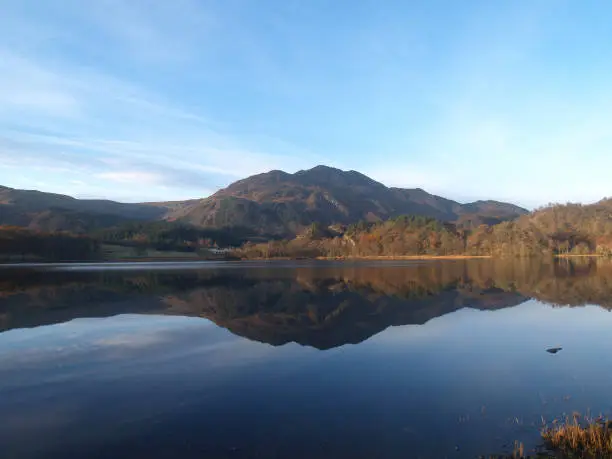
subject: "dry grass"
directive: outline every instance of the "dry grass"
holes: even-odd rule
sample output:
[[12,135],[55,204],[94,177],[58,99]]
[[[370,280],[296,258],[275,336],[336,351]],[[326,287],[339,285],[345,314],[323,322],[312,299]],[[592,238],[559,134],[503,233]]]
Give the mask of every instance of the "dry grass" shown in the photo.
[[547,447],[554,451],[562,454],[566,457],[573,458],[612,458],[612,422],[604,419],[589,419],[579,420],[579,416],[576,412],[571,418],[566,418],[565,422],[556,422],[551,426],[543,428],[542,435]]
[[518,443],[520,442],[515,441],[514,445],[514,449],[513,453],[511,457],[513,459],[517,459],[524,458],[525,456],[524,451],[524,447],[523,443]]

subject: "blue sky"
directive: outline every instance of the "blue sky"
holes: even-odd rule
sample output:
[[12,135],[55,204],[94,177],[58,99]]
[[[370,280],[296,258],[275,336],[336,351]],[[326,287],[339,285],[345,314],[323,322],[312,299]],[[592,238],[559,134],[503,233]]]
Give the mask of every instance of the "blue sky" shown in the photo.
[[78,0],[0,0],[0,184],[88,197],[102,197],[130,201],[203,197],[243,176],[275,169],[294,171],[320,164],[358,170],[390,186],[417,187],[462,201],[485,198],[513,201],[531,207],[554,201],[594,201],[612,193],[609,177],[612,166],[612,26],[612,5],[605,2],[557,0],[456,1],[242,0],[207,1],[185,0],[97,0],[91,3]]

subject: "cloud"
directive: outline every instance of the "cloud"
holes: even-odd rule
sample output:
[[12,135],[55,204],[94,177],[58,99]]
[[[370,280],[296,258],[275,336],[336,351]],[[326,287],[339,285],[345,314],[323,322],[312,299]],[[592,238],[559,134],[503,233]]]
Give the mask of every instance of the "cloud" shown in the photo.
[[[233,181],[253,173],[284,167],[291,164],[293,160],[230,147],[202,145],[196,140],[169,143],[166,139],[120,140],[116,139],[82,138],[57,135],[33,134],[12,130],[0,135],[0,165],[27,168],[30,173],[37,171],[52,171],[59,179],[61,174],[66,174],[71,184],[75,186],[75,181],[93,185],[95,181],[112,181],[121,186],[120,196],[125,196],[129,185],[137,187],[148,186],[161,186],[173,188],[175,198],[194,198],[206,196]],[[163,190],[155,190],[164,194],[153,198],[168,199]],[[109,196],[118,196],[109,188]]]
[[[10,61],[33,74],[17,85],[16,78],[0,75],[0,121],[5,127],[0,130],[0,164],[23,169],[23,178],[37,169],[74,174],[69,181],[91,182],[91,178],[110,180],[121,185],[131,184],[170,186],[176,189],[173,199],[201,197],[241,177],[276,168],[297,169],[309,163],[301,158],[260,152],[258,147],[252,148],[237,140],[199,114],[177,107],[142,89],[103,74],[66,67],[62,74],[45,71],[21,58],[12,57],[3,61],[17,75],[22,71],[10,65]],[[10,186],[22,186],[13,176],[4,176],[0,171],[0,180]],[[149,190],[148,199],[166,199],[162,190]],[[116,194],[110,189],[109,197],[129,194],[130,190],[125,187]],[[263,139],[272,145],[275,139]],[[68,192],[54,187],[51,191]],[[8,56],[7,51],[0,52],[0,56]],[[184,188],[183,195],[177,191]]]

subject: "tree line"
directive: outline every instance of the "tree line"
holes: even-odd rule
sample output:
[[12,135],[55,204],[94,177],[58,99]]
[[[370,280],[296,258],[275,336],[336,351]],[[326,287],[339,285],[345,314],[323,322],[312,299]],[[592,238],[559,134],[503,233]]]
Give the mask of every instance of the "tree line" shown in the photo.
[[179,222],[162,221],[126,223],[110,228],[93,231],[84,236],[76,236],[64,232],[46,233],[15,227],[0,227],[0,258],[7,259],[83,260],[100,258],[101,246],[106,244],[174,251],[197,252],[203,249],[233,247],[232,256],[243,258],[276,258],[351,257],[452,255],[517,256],[521,257],[592,254],[612,256],[612,200],[605,200],[593,205],[568,204],[564,205],[550,205],[513,220],[490,225],[467,226],[442,222],[432,218],[420,216],[401,216],[384,221],[372,222],[362,221],[348,226],[313,223],[294,238],[289,240],[266,239],[251,229],[239,227],[215,228],[201,228]]
[[21,227],[5,226],[0,226],[0,260],[7,261],[74,261],[93,260],[100,257],[100,245],[98,241],[89,237],[72,235],[64,233],[49,233],[30,230]]
[[315,223],[293,240],[273,241],[261,244],[245,244],[236,254],[244,258],[301,257],[357,257],[431,255],[443,256],[462,255],[487,256],[541,256],[594,254],[612,256],[612,202],[606,201],[595,205],[585,206],[573,204],[548,206],[514,220],[492,225],[481,225],[474,228],[467,228],[421,216],[403,216],[380,222],[360,222],[342,229],[323,228]]
[[130,222],[111,228],[97,231],[91,235],[101,243],[150,248],[161,250],[185,251],[189,252],[204,248],[210,248],[240,246],[253,236],[253,232],[247,229],[238,227],[220,228],[200,228],[178,222],[159,221],[155,222]]

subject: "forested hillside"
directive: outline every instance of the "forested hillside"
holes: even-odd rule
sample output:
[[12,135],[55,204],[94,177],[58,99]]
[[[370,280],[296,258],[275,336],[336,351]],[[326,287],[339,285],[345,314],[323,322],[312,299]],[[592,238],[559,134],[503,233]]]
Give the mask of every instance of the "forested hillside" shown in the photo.
[[76,236],[60,233],[49,233],[33,231],[17,227],[0,226],[0,261],[76,261],[97,259],[100,254],[98,241],[88,237]]
[[514,220],[493,225],[482,225],[469,229],[430,218],[417,216],[403,216],[376,223],[363,222],[345,227],[326,228],[316,224],[293,240],[276,241],[265,244],[248,244],[240,251],[240,255],[246,257],[343,257],[433,255],[522,256],[546,256],[570,254],[589,254],[612,255],[612,204],[610,200],[591,205],[570,204],[549,206]]
[[612,201],[606,200],[593,205],[570,204],[549,206],[507,222],[471,227],[421,216],[402,216],[379,222],[362,221],[351,225],[325,225],[314,222],[294,238],[288,239],[265,238],[248,228],[199,228],[185,223],[168,221],[122,223],[113,227],[90,232],[87,237],[70,235],[64,232],[43,232],[14,227],[4,227],[1,232],[0,254],[6,258],[65,260],[96,259],[99,255],[99,248],[102,244],[187,252],[198,252],[202,249],[234,247],[233,255],[244,258],[305,257],[396,257],[417,255],[424,256],[541,256],[594,254],[612,256]]
[[247,229],[241,228],[199,228],[178,222],[157,221],[159,222],[137,222],[125,223],[113,228],[103,229],[93,233],[92,237],[104,243],[121,245],[150,247],[160,250],[184,250],[191,251],[201,248],[239,246],[251,239],[262,240]]

